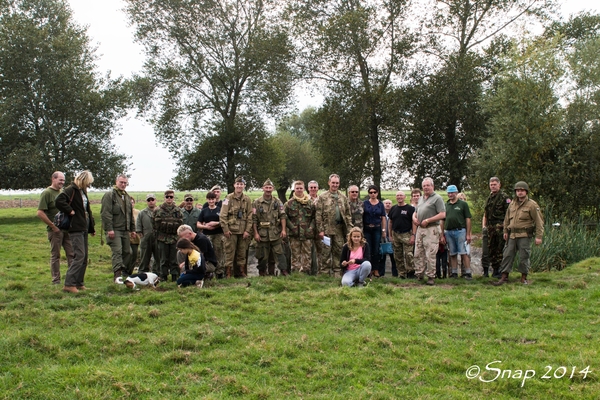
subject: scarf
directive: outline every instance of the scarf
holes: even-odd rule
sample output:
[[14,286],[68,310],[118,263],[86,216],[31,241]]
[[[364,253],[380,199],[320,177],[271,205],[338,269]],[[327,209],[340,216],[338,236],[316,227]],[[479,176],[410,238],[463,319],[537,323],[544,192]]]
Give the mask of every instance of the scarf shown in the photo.
[[297,197],[294,192],[293,196],[293,200],[294,199],[300,203],[304,205],[308,203],[311,200],[309,196],[305,193],[304,193],[302,198]]

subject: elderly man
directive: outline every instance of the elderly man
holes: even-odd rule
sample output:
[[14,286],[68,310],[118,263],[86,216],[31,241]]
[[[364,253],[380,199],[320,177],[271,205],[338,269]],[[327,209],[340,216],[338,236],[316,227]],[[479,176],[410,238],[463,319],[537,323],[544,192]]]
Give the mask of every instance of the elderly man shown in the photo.
[[491,265],[493,273],[493,277],[500,278],[500,268],[502,260],[502,253],[505,246],[505,241],[503,237],[504,227],[503,225],[506,212],[512,200],[506,194],[501,191],[501,184],[499,178],[493,176],[489,182],[490,194],[486,202],[482,222],[482,232],[484,237],[483,244],[483,254],[486,255],[489,261],[487,267],[482,258],[483,272],[483,276],[489,277],[489,265]]
[[[359,189],[357,185],[353,185],[348,188],[348,198],[352,223],[353,227],[359,227],[362,231],[363,227],[364,202],[359,199]],[[376,265],[375,259],[370,261]]]
[[59,211],[56,206],[55,201],[65,183],[65,175],[61,172],[57,171],[52,174],[51,181],[51,185],[44,190],[41,194],[37,212],[37,216],[47,225],[46,229],[51,251],[50,266],[51,270],[52,284],[61,284],[60,263],[60,248],[64,248],[68,264],[70,267],[74,255],[70,237],[68,231],[63,231],[54,225],[53,220],[55,216]]
[[458,190],[455,185],[448,185],[447,190],[448,200],[445,205],[446,217],[444,224],[445,229],[444,233],[450,257],[451,277],[458,278],[458,255],[461,255],[461,263],[463,271],[463,277],[468,280],[472,280],[472,275],[470,267],[470,260],[466,245],[471,243],[471,215],[468,203],[457,198]]
[[104,194],[101,203],[101,216],[103,229],[106,233],[106,240],[111,249],[112,255],[113,282],[117,283],[117,278],[127,275],[130,262],[131,252],[130,240],[135,236],[135,223],[132,210],[132,203],[129,195],[126,191],[128,184],[128,179],[126,175],[120,174],[116,179],[116,183],[112,190]]
[[184,196],[184,207],[180,208],[183,215],[183,224],[190,226],[195,233],[197,230],[197,224],[198,220],[201,210],[194,206],[194,199],[192,193],[186,193]]
[[177,229],[183,224],[183,216],[181,210],[175,203],[175,195],[173,190],[168,190],[164,192],[165,202],[155,209],[153,216],[153,225],[156,236],[159,259],[159,266],[160,276],[162,281],[167,281],[170,272],[172,282],[176,282],[179,277],[179,265],[177,261],[177,254],[176,243],[178,239]]
[[252,207],[252,216],[254,236],[256,243],[256,256],[258,260],[258,270],[260,276],[266,276],[269,258],[270,254],[273,253],[273,259],[277,259],[278,267],[282,275],[289,276],[287,264],[282,245],[282,239],[287,238],[286,225],[286,216],[283,203],[272,195],[274,187],[271,180],[267,179],[262,185],[263,195],[253,202]]
[[415,242],[416,227],[413,223],[413,215],[415,211],[414,207],[406,203],[406,194],[402,191],[397,191],[396,196],[397,205],[392,207],[388,214],[391,233],[396,267],[398,271],[398,275],[401,279],[414,278],[414,257],[413,250]]
[[443,233],[443,221],[446,215],[444,202],[441,196],[434,192],[434,184],[432,179],[428,177],[422,181],[423,196],[419,200],[415,213],[413,215],[413,223],[417,226],[416,237],[416,246],[414,258],[416,273],[420,280],[426,275],[428,277],[426,285],[435,285],[436,263],[436,256],[440,242],[445,243]]
[[351,220],[350,209],[347,198],[339,191],[340,179],[339,175],[335,174],[330,174],[328,182],[329,190],[320,195],[317,201],[316,212],[316,222],[318,234],[318,238],[322,241],[325,236],[329,237],[330,243],[330,247],[324,246],[321,254],[319,254],[320,259],[319,264],[319,274],[331,274],[337,278],[342,278],[340,262],[342,248],[346,240],[346,235],[353,226]]
[[286,225],[292,253],[291,256],[291,271],[307,273],[311,273],[310,262],[312,245],[316,232],[315,214],[316,214],[315,206],[308,195],[304,191],[304,182],[297,181],[293,183],[294,190],[292,198],[285,204],[284,211],[288,220]]
[[[141,251],[141,261],[139,267],[139,272],[148,272],[150,271],[159,275],[157,266],[159,262],[159,259],[156,238],[153,228],[153,214],[156,208],[156,196],[153,194],[147,194],[146,199],[147,207],[141,210],[136,221],[136,233],[141,239],[140,247]],[[154,257],[154,263],[150,269],[151,258]]]
[[220,224],[223,230],[225,239],[225,265],[227,277],[231,277],[232,271],[235,278],[247,277],[247,253],[250,241],[252,229],[252,202],[250,198],[244,194],[245,181],[241,176],[235,179],[234,188],[234,192],[229,194],[223,201],[220,216]]
[[544,222],[538,203],[528,198],[529,187],[526,182],[520,181],[515,184],[515,189],[516,198],[511,203],[507,211],[504,221],[504,232],[503,236],[504,240],[508,242],[504,249],[501,270],[502,275],[500,280],[493,284],[499,286],[508,282],[509,274],[512,270],[513,261],[517,252],[519,253],[519,263],[518,268],[521,273],[521,283],[526,285],[529,283],[527,279],[530,265],[531,243],[533,237],[535,236],[535,244],[539,246],[542,242],[542,238],[544,230]]

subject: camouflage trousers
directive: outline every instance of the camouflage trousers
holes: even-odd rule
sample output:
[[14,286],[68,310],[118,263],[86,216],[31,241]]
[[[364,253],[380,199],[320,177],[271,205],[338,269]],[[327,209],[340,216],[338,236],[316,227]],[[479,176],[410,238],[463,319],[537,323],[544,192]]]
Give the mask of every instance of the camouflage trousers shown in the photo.
[[341,225],[337,225],[335,234],[329,236],[332,244],[329,246],[323,244],[322,249],[319,255],[319,269],[318,274],[326,274],[331,275],[337,278],[341,278],[342,275],[341,270],[340,261],[342,249],[346,239]]
[[247,253],[250,242],[250,238],[244,239],[242,234],[233,234],[233,232],[229,238],[224,237],[225,261],[225,268],[233,272],[235,277],[240,277],[244,273],[247,259]]
[[311,252],[312,240],[300,240],[296,238],[290,237],[289,239],[291,251],[291,271],[302,272],[310,274],[311,270]]
[[416,244],[414,258],[415,273],[420,276],[425,275],[430,278],[436,278],[436,258],[439,248],[439,244],[441,233],[441,229],[439,225],[435,225],[424,228],[418,227],[416,234]]
[[268,266],[269,260],[271,253],[273,256],[272,260],[277,260],[278,268],[283,271],[283,270],[287,270],[287,263],[282,244],[282,239],[280,238],[273,241],[262,241],[256,242],[256,248],[255,255],[258,260],[258,265],[257,267],[259,271],[266,271]]
[[489,269],[490,265],[489,255],[488,236],[488,232],[486,227],[482,228],[482,251],[481,264],[484,269],[487,268]]
[[399,277],[406,277],[408,272],[414,271],[413,248],[413,244],[410,244],[410,240],[413,232],[400,233],[392,232],[392,237],[393,241],[392,243],[394,252],[393,256],[394,256]]
[[506,243],[503,237],[503,224],[498,224],[496,225],[487,225],[487,232],[488,255],[490,264],[493,269],[499,269],[501,265],[503,257],[503,251]]
[[326,245],[319,239],[311,240],[312,243],[311,248],[311,275],[317,275],[319,270],[319,256],[324,250],[321,248]]
[[225,238],[223,234],[216,234],[214,235],[207,235],[211,242],[213,246],[217,260],[217,264],[215,267],[215,274],[225,274]]

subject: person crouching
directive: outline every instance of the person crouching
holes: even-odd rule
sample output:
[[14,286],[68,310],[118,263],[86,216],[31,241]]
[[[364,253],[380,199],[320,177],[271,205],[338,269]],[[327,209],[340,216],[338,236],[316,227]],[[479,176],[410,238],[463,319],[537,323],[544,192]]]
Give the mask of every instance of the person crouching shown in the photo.
[[188,257],[180,264],[180,269],[181,273],[179,278],[177,280],[178,287],[186,287],[191,285],[195,285],[199,288],[203,287],[205,272],[206,274],[206,266],[204,258],[200,252],[199,248],[187,239],[179,239],[176,245],[177,250]]
[[347,237],[347,243],[343,245],[340,261],[341,268],[343,272],[342,286],[365,286],[365,280],[371,272],[370,253],[369,245],[366,241],[360,228],[354,227],[350,231]]

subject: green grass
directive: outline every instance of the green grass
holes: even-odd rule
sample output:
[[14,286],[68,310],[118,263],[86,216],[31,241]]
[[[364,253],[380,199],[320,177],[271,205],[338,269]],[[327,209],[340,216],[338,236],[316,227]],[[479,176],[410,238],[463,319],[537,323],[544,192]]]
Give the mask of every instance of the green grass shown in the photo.
[[[90,238],[90,263],[85,281],[90,290],[76,295],[64,294],[59,287],[50,285],[49,249],[42,224],[34,216],[35,208],[0,210],[0,330],[0,398],[21,399],[97,399],[238,398],[261,399],[305,398],[326,399],[483,399],[596,399],[600,390],[598,377],[600,340],[598,336],[600,289],[600,259],[589,259],[560,271],[533,273],[530,287],[512,283],[498,288],[489,284],[490,280],[477,278],[472,281],[438,280],[436,287],[389,278],[378,279],[365,289],[340,288],[338,280],[321,277],[309,277],[232,279],[209,284],[206,289],[178,289],[170,282],[155,290],[131,291],[111,283],[110,251],[95,238]],[[490,382],[466,379],[465,371],[473,365],[484,366],[496,360],[503,362],[489,367],[500,368],[518,376],[518,370],[535,370],[536,376],[523,382],[523,378],[500,378]],[[560,377],[563,366],[569,371],[564,378],[541,379],[548,367]],[[585,378],[577,372],[589,365],[591,372]],[[489,381],[496,373],[487,370],[482,376]],[[569,379],[573,366],[577,371]]]

